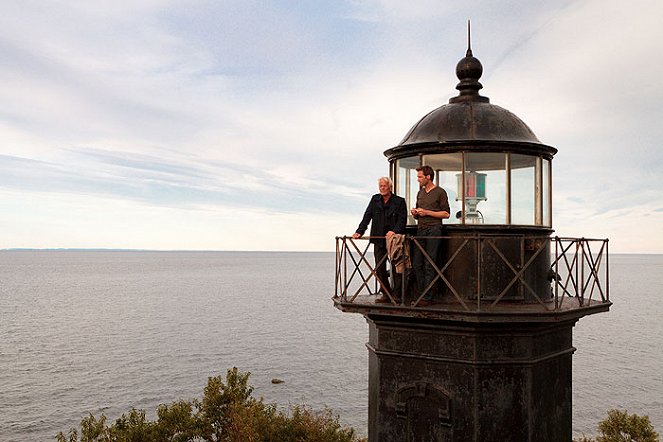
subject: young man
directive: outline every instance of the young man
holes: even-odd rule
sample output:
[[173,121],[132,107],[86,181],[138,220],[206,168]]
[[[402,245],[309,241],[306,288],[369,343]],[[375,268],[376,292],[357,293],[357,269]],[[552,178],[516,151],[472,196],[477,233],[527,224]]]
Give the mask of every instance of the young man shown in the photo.
[[[419,242],[430,257],[436,262],[439,248],[440,239],[426,239],[420,237],[429,237],[442,236],[442,220],[449,218],[449,205],[446,191],[434,183],[435,171],[428,165],[416,169],[417,177],[420,187],[417,197],[416,208],[411,209],[411,213],[418,222],[417,235]],[[428,260],[421,252],[417,246],[413,244],[413,266],[415,271],[418,289],[422,293],[435,277],[436,271]],[[416,306],[428,306],[433,304],[432,291],[430,288]]]
[[[407,214],[406,202],[403,198],[393,194],[393,181],[388,177],[381,177],[378,181],[379,193],[372,196],[361,222],[352,237],[356,239],[362,236],[366,230],[369,223],[371,222],[370,241],[374,246],[374,254],[376,265],[376,274],[379,281],[379,288],[383,295],[375,300],[382,303],[391,302],[384,289],[392,291],[389,282],[388,273],[386,269],[386,260],[387,250],[385,238],[373,238],[377,237],[390,237],[396,233],[405,233]],[[395,298],[399,297],[401,293],[393,293]],[[399,289],[397,282],[394,288]]]

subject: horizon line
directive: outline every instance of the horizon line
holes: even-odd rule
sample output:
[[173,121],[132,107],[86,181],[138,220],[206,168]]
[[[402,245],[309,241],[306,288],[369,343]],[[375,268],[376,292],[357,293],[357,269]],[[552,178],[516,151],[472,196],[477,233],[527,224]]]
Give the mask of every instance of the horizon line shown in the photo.
[[[206,252],[229,253],[335,253],[335,250],[232,250],[210,249],[143,249],[121,248],[68,248],[64,247],[56,248],[36,248],[26,247],[24,248],[17,247],[13,248],[0,248],[0,252],[17,251],[79,251],[102,252]],[[641,252],[611,252],[610,255],[663,255],[663,253]]]
[[212,249],[150,249],[128,248],[80,248],[54,247],[44,248],[22,247],[16,247],[12,248],[0,248],[0,252],[11,251],[98,251],[121,252],[222,252],[245,253],[334,253],[334,250],[234,250]]

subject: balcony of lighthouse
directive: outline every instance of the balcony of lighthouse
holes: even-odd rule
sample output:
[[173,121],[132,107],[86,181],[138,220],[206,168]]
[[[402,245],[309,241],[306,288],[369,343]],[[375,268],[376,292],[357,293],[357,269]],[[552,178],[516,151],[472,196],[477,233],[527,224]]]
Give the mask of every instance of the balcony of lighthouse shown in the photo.
[[[371,237],[353,238],[348,236],[336,237],[335,292],[333,298],[334,306],[342,311],[358,313],[370,316],[395,316],[437,320],[459,320],[465,322],[527,321],[554,322],[609,310],[611,304],[609,294],[609,259],[607,239],[575,238],[521,234],[514,238],[513,234],[472,232],[450,232],[444,236],[420,238],[414,235],[405,235],[405,246],[410,255],[420,252],[433,269],[435,277],[428,287],[416,288],[414,269],[405,264],[401,274],[396,274],[396,268],[390,269],[391,285],[382,284],[376,275],[376,266],[369,242]],[[441,241],[440,257],[428,256],[422,244],[426,240]],[[436,303],[424,307],[418,305],[428,292],[433,294]],[[397,290],[392,290],[394,276],[401,276],[403,282]],[[391,301],[384,304],[375,301],[384,292]]]

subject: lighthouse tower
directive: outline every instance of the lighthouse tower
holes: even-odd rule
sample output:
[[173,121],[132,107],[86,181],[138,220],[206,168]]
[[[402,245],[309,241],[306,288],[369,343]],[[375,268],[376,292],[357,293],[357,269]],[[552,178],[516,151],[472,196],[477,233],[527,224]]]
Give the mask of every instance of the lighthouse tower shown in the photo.
[[[498,441],[571,441],[572,433],[572,328],[581,317],[609,310],[608,239],[562,238],[552,235],[552,161],[557,149],[541,143],[529,127],[515,115],[480,94],[482,65],[469,48],[456,67],[458,95],[421,118],[398,145],[385,151],[396,194],[405,197],[409,209],[415,206],[417,190],[416,169],[427,164],[434,169],[436,184],[444,188],[449,196],[452,217],[445,224],[437,257],[428,255],[416,233],[416,221],[410,217],[405,243],[410,253],[422,253],[436,275],[428,287],[417,287],[409,266],[403,268],[405,284],[399,284],[400,293],[389,293],[392,303],[376,303],[377,280],[367,238],[337,237],[335,307],[342,311],[363,314],[369,324],[369,442]],[[433,294],[434,304],[419,305],[425,294]]]

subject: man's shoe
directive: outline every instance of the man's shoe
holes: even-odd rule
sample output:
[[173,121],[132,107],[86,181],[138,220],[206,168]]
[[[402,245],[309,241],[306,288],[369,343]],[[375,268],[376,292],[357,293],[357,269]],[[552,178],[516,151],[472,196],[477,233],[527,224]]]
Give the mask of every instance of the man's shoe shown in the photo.
[[376,298],[375,303],[391,303],[391,299],[385,294],[382,294],[380,297]]

